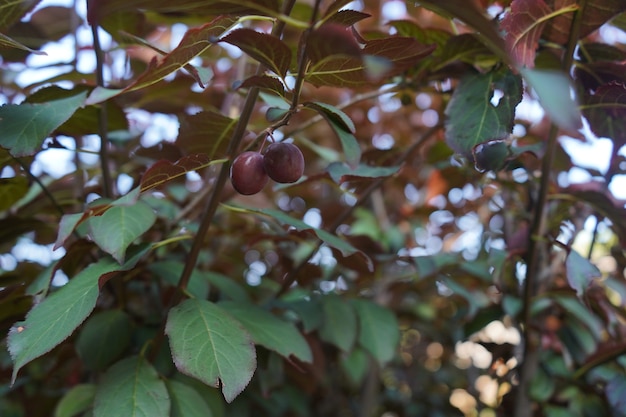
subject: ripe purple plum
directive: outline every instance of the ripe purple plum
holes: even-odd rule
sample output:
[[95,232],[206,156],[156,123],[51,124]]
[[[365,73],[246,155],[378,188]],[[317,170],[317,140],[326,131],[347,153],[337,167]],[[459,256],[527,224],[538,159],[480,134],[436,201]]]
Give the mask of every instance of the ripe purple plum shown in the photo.
[[246,151],[237,156],[234,160],[231,166],[230,175],[231,182],[235,190],[242,195],[252,195],[261,191],[267,183],[269,179],[264,167],[264,157],[260,153],[251,151]]
[[292,183],[298,181],[303,174],[304,168],[304,158],[300,149],[295,145],[291,143],[280,142],[271,144],[267,149],[264,155],[263,160],[266,173],[270,178],[279,183]]

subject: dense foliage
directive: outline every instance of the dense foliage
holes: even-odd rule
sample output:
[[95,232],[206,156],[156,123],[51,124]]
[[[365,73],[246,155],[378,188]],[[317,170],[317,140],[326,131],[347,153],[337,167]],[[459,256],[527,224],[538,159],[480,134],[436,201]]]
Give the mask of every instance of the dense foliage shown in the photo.
[[[0,320],[4,347],[0,356],[0,416],[13,416],[417,416],[626,416],[626,213],[622,185],[626,169],[626,69],[624,0],[429,0],[420,2],[319,0],[89,0],[66,7],[33,0],[0,0]],[[610,141],[610,154],[575,159],[569,149]]]

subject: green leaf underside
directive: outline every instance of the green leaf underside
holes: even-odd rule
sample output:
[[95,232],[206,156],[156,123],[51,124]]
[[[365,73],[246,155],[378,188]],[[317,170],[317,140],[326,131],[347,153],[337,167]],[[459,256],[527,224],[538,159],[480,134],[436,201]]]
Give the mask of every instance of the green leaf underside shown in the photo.
[[323,324],[319,331],[321,339],[336,346],[345,352],[349,352],[354,345],[357,339],[357,326],[358,324],[356,312],[352,304],[346,302],[338,296],[334,295],[329,295],[322,298]]
[[100,248],[114,257],[120,264],[124,262],[125,254],[127,247],[152,226],[156,220],[156,215],[151,207],[147,204],[141,201],[137,201],[134,205],[126,206],[114,206],[110,208],[100,216],[94,216],[89,219],[89,228],[91,236],[94,241]]
[[93,310],[99,293],[99,279],[105,274],[116,271],[128,270],[133,267],[137,259],[132,260],[121,266],[108,256],[89,266],[73,278],[65,285],[46,298],[29,312],[24,322],[18,322],[11,328],[8,338],[8,348],[14,363],[12,381],[14,382],[20,369],[26,364],[36,358],[48,352],[71,335]]
[[0,130],[3,134],[0,138],[0,146],[7,149],[15,157],[21,157],[35,154],[40,148],[43,142],[53,131],[70,118],[75,111],[82,105],[86,97],[86,93],[84,92],[68,98],[37,104],[24,103],[18,105],[8,104],[0,107]]
[[578,130],[582,125],[581,116],[578,105],[575,100],[571,97],[572,86],[569,77],[564,73],[559,71],[528,69],[520,69],[522,75],[527,82],[533,89],[544,109],[548,114],[556,125],[565,130],[574,131]]
[[[509,71],[494,71],[484,74],[472,74],[463,78],[454,92],[445,112],[448,118],[446,124],[446,141],[456,152],[461,153],[471,159],[473,147],[485,142],[506,138],[512,131],[515,113],[515,108],[522,98],[522,86],[521,79]],[[500,92],[502,96],[497,104],[493,104],[492,100],[496,91]]]
[[338,162],[333,162],[328,166],[327,170],[332,179],[337,183],[348,181],[352,178],[376,178],[387,177],[395,174],[400,171],[400,166],[382,167],[384,166],[371,166],[360,164],[355,168],[353,169],[344,163]]
[[242,28],[233,31],[223,37],[220,41],[236,46],[248,55],[258,61],[276,74],[284,78],[286,76],[291,60],[291,50],[282,40],[272,35],[255,31],[254,29]]
[[129,357],[113,365],[104,375],[98,385],[95,397],[93,415],[97,417],[134,416],[141,417],[170,417],[171,402],[165,385],[154,368],[145,358],[137,357]]
[[174,380],[167,380],[166,384],[171,402],[171,413],[170,417],[212,417],[212,411],[197,390],[181,382]]
[[393,312],[388,309],[366,300],[353,299],[352,302],[357,314],[359,323],[359,331],[358,340],[360,345],[366,350],[371,353],[381,366],[390,361],[395,355],[399,343],[400,337],[399,325]]
[[304,338],[294,325],[279,318],[267,311],[247,303],[229,302],[220,302],[218,305],[239,321],[250,334],[254,342],[278,353],[288,359],[292,355],[304,362],[312,363],[312,351]]
[[224,205],[226,208],[237,211],[250,212],[269,216],[286,225],[293,226],[297,231],[312,230],[318,238],[330,246],[340,251],[344,257],[358,253],[364,256],[369,266],[371,266],[371,260],[348,242],[322,229],[312,227],[301,220],[294,218],[279,210],[273,209],[259,209],[250,207],[246,207],[238,205]]
[[357,140],[353,134],[357,129],[351,119],[342,111],[335,107],[324,103],[315,102],[305,103],[306,106],[315,110],[326,119],[333,131],[339,139],[343,149],[346,160],[353,168],[359,163],[361,156],[361,150]]
[[129,316],[121,310],[110,310],[96,313],[85,322],[76,341],[76,350],[85,368],[91,370],[101,370],[112,363],[127,347],[131,339],[132,326]]
[[334,121],[345,130],[351,133],[356,133],[356,127],[354,123],[348,115],[344,112],[338,108],[329,104],[320,102],[310,102],[303,105],[314,109],[326,117]]
[[73,417],[87,410],[92,406],[96,390],[96,385],[92,384],[80,384],[72,387],[60,400],[55,408],[54,417]]
[[566,261],[566,276],[569,284],[576,292],[579,297],[583,295],[585,291],[594,279],[599,279],[602,275],[599,269],[573,249],[568,255]]
[[248,385],[256,368],[256,352],[250,336],[240,323],[221,308],[209,301],[190,299],[173,308],[169,313],[165,331],[168,336],[174,362],[178,370],[182,373],[200,380],[209,386],[220,387],[227,402],[232,402]]

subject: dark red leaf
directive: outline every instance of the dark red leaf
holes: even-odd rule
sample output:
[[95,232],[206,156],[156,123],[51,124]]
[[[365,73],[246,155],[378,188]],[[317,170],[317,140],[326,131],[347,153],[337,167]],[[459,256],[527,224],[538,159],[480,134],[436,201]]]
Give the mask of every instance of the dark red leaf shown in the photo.
[[189,172],[203,168],[209,165],[211,161],[206,154],[193,154],[185,156],[173,163],[167,160],[161,160],[152,165],[143,175],[140,184],[140,188],[141,192],[157,187],[167,182],[180,177]]
[[335,24],[346,26],[351,26],[358,22],[367,18],[372,15],[358,11],[352,10],[340,10],[337,12],[327,17],[324,22],[324,25]]
[[277,74],[285,77],[291,62],[291,50],[285,43],[278,38],[272,35],[255,31],[255,30],[244,28],[233,31],[224,37],[219,41],[228,43],[238,47],[245,53],[258,61]]
[[353,57],[361,57],[361,48],[354,37],[351,31],[344,26],[337,24],[326,24],[321,27],[311,32],[307,40],[307,45],[306,49],[308,57],[313,63],[317,63],[323,59],[333,55],[337,55]]
[[547,22],[544,18],[552,12],[543,0],[514,0],[511,5],[511,10],[501,22],[501,27],[506,33],[505,38],[505,42],[507,49],[515,61],[520,65],[532,68],[534,67],[535,54],[542,31]]
[[226,117],[220,113],[209,111],[205,111],[192,115],[180,115],[180,129],[176,144],[189,154],[200,153],[207,154],[212,160],[223,156],[228,145],[228,141],[231,137],[237,120]]
[[620,148],[626,144],[626,86],[622,83],[612,82],[612,83],[600,86],[594,93],[585,95],[582,110],[584,115],[588,121],[591,129],[597,136],[611,138],[614,142],[614,146]]
[[[626,10],[626,2],[623,0],[596,0],[598,1],[587,2],[584,12],[584,16],[580,33],[580,38],[584,38],[592,32],[597,29],[613,17]],[[570,12],[556,17],[546,27],[543,34],[546,39],[552,42],[563,44],[567,43],[569,39],[571,30],[571,24],[574,13]],[[546,2],[551,9],[556,10],[575,5],[577,4],[577,0],[547,0]]]
[[243,89],[255,87],[272,91],[276,93],[280,96],[285,96],[285,91],[284,86],[280,80],[274,77],[263,75],[258,76],[256,75],[248,78],[242,81],[243,82],[236,83],[235,88],[238,89],[245,88]]
[[[362,57],[330,56],[312,66],[304,79],[317,86],[329,86],[344,87],[378,83],[391,76],[397,75],[416,65],[422,59],[430,54],[435,49],[434,45],[426,46],[412,38],[406,37],[391,37],[369,41],[362,51]],[[383,70],[376,69],[374,64],[379,64]]]

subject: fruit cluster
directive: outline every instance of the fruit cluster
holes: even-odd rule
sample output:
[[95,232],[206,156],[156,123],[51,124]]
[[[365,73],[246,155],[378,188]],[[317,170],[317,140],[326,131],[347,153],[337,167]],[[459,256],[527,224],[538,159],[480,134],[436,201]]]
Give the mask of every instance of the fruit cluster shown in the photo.
[[235,158],[231,166],[230,175],[231,182],[235,190],[241,194],[246,195],[256,194],[262,190],[270,178],[279,183],[292,183],[298,181],[302,176],[304,169],[304,158],[302,152],[295,144],[281,142],[279,143],[272,143],[267,149],[264,154],[258,152],[250,151],[243,152]]

